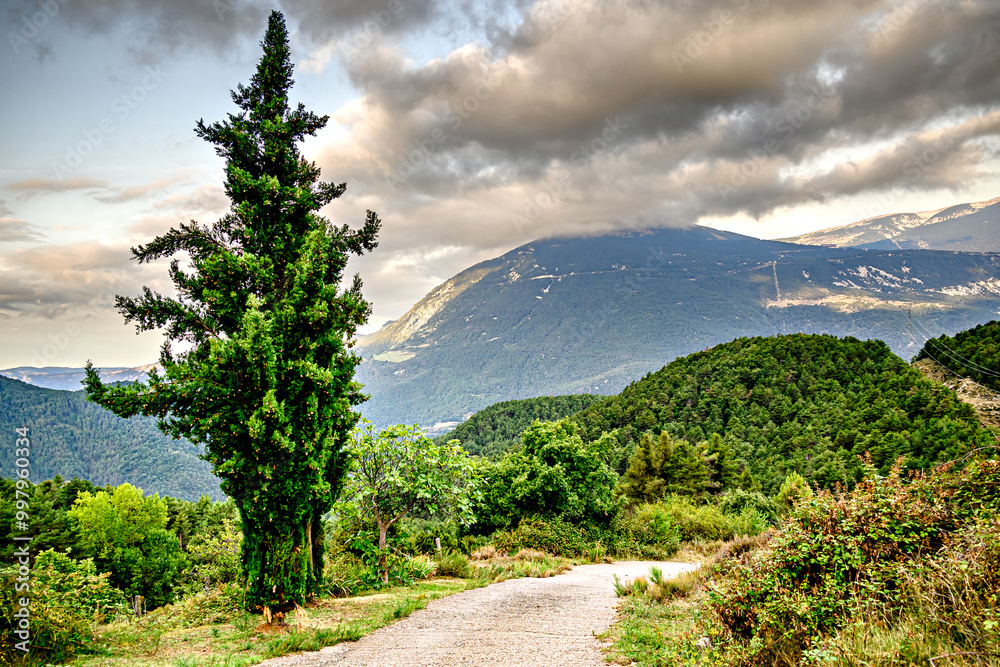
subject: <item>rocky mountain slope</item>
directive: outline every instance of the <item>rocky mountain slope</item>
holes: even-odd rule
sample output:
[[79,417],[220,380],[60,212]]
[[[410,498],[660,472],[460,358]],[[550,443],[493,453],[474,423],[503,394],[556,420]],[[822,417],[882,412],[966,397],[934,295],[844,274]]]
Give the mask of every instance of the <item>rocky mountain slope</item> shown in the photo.
[[884,339],[895,353],[909,360],[928,336],[958,331],[994,318],[1000,309],[1000,255],[916,250],[883,251],[818,247],[761,240],[703,227],[536,241],[464,271],[431,292],[404,316],[358,344],[365,358],[358,375],[372,398],[361,410],[376,423],[434,423],[461,420],[475,411],[502,400],[584,392],[610,394],[677,357],[739,337],[797,332],[822,333]]

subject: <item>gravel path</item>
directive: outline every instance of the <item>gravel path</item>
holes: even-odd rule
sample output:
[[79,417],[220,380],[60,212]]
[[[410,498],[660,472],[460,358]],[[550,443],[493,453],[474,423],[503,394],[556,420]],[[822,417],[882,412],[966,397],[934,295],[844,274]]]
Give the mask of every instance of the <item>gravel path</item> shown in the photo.
[[392,625],[382,628],[354,643],[344,643],[315,652],[286,656],[259,663],[267,667],[357,667],[508,666],[547,665],[567,667],[606,667],[595,635],[607,629],[615,618],[616,598],[612,587],[615,573],[623,581],[646,574],[650,565],[658,565],[668,577],[697,566],[690,564],[667,562],[627,561],[610,564],[581,565],[564,574],[544,579],[515,579],[468,591],[430,602],[427,607]]

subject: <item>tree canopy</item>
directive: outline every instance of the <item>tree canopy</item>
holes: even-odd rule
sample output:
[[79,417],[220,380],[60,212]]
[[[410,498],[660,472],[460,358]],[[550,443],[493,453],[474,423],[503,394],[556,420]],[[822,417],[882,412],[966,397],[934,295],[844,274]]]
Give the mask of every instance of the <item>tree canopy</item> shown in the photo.
[[943,335],[937,338],[928,339],[915,359],[933,359],[960,377],[967,377],[995,391],[1000,391],[1000,321],[995,320],[958,333],[953,336]]
[[[239,109],[219,123],[198,122],[195,131],[226,159],[226,193],[232,204],[230,211],[212,226],[188,222],[131,251],[140,264],[186,252],[187,261],[175,257],[168,270],[178,296],[172,299],[144,287],[141,297],[116,297],[118,310],[141,331],[163,328],[168,339],[159,355],[163,373],[152,372],[146,384],[108,388],[88,363],[87,397],[120,415],[155,415],[163,432],[205,445],[205,456],[239,510],[244,532],[242,567],[247,580],[246,604],[250,608],[287,609],[319,590],[322,577],[323,534],[320,521],[340,492],[348,461],[344,447],[359,415],[351,409],[365,399],[353,375],[360,358],[350,350],[357,328],[367,320],[371,307],[362,296],[359,276],[344,290],[340,285],[349,256],[374,250],[380,221],[371,210],[359,231],[332,224],[316,212],[344,193],[346,185],[320,182],[318,167],[301,156],[297,144],[326,125],[327,119],[288,102],[293,80],[287,29],[281,13],[272,11],[262,44],[263,55],[248,85],[239,85],[231,97]],[[174,351],[170,342],[184,343],[184,351]]]

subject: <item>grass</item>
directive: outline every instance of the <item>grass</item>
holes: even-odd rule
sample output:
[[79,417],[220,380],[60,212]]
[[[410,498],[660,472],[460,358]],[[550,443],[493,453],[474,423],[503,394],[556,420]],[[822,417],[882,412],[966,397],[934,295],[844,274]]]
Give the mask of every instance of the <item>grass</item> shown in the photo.
[[137,621],[100,626],[101,655],[80,655],[72,663],[77,667],[242,667],[290,653],[316,650],[346,641],[355,641],[375,630],[408,616],[414,611],[424,608],[430,601],[511,578],[552,576],[570,569],[576,561],[527,550],[512,557],[498,556],[471,564],[468,578],[437,577],[372,593],[345,598],[322,597],[301,612],[291,612],[287,617],[288,629],[277,630],[262,625],[262,617],[239,610],[238,596],[218,590],[188,598],[181,603],[160,608]]
[[[464,590],[468,587],[466,579],[436,578],[389,589],[380,593],[349,598],[321,598],[302,612],[291,612],[286,619],[289,625],[286,631],[262,626],[262,617],[240,611],[229,601],[220,599],[221,593],[189,599],[183,603],[162,608],[135,622],[104,626],[100,634],[106,650],[104,655],[79,656],[73,663],[80,667],[123,667],[137,665],[148,667],[243,667],[266,659],[300,651],[313,651],[345,641],[354,641],[375,630],[407,616],[429,602]],[[215,608],[214,612],[203,623],[193,619],[198,608]]]

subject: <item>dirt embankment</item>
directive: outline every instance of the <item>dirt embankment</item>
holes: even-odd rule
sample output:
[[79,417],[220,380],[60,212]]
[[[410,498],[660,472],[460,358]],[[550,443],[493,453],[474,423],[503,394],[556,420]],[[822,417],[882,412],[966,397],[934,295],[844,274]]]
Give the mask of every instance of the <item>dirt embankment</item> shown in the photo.
[[981,422],[992,429],[1000,429],[1000,395],[968,378],[959,377],[945,367],[930,359],[922,359],[911,364],[926,376],[955,390],[961,400],[973,406]]

